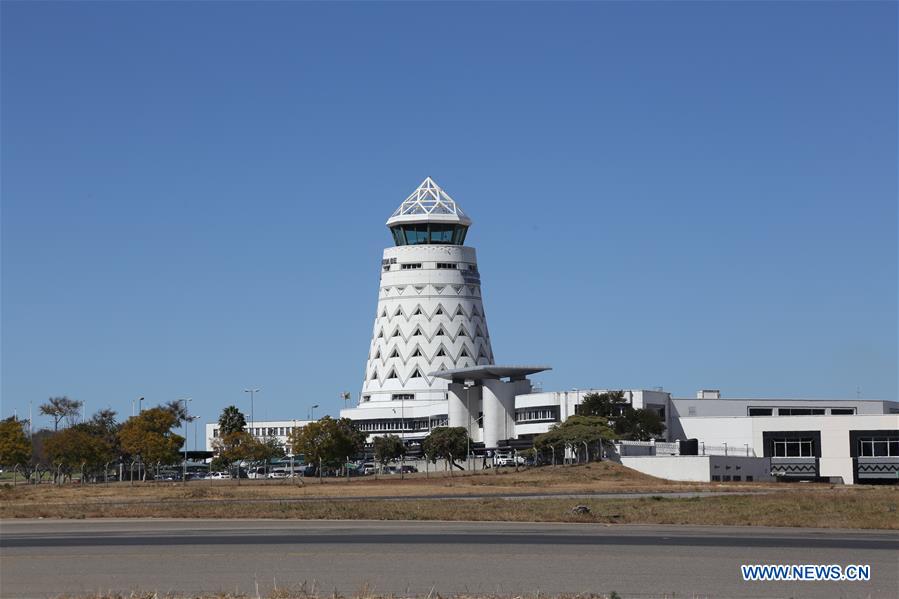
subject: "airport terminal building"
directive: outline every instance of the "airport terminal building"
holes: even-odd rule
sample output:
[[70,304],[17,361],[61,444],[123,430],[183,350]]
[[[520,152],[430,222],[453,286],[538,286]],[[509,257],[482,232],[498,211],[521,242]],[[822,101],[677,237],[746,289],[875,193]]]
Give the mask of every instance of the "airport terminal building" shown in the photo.
[[[447,426],[467,428],[475,452],[530,447],[533,438],[576,413],[584,395],[606,391],[602,388],[547,392],[535,390],[529,377],[550,369],[544,365],[503,365],[495,363],[475,248],[465,245],[472,221],[452,197],[429,176],[400,205],[387,221],[394,244],[383,251],[375,311],[357,406],[339,412],[354,421],[371,442],[377,436],[392,434],[402,437],[413,454],[433,428]],[[677,398],[662,390],[626,390],[625,396],[633,407],[655,410],[667,426],[665,438],[651,443],[618,442],[610,456],[629,466],[656,476],[678,480],[714,481],[718,480],[805,479],[856,482],[896,482],[899,478],[899,402],[850,399],[723,398],[717,390],[700,391],[695,397]],[[253,422],[253,435],[281,439],[306,421]],[[207,448],[216,436],[217,424],[207,424]]]
[[[472,220],[451,196],[429,177],[403,201],[387,221],[394,244],[383,251],[377,302],[358,406],[341,411],[372,438],[396,433],[414,448],[435,426],[465,426],[478,451],[529,446],[533,438],[574,413],[585,395],[604,388],[535,393],[528,377],[550,368],[546,366],[500,366],[494,361],[475,248],[464,245]],[[657,444],[618,444],[623,463],[658,475],[683,480],[730,480],[748,470],[785,478],[830,479],[847,483],[899,480],[899,402],[862,400],[723,399],[717,391],[700,391],[695,398],[675,398],[663,390],[627,390],[624,394],[634,407],[656,410],[666,424],[666,440]],[[696,439],[696,456],[680,455],[680,440]]]

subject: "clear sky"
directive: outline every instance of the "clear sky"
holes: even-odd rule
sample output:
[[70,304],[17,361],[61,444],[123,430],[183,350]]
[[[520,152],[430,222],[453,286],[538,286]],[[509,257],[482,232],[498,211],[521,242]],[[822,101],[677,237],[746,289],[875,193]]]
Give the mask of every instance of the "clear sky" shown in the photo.
[[392,242],[384,221],[425,176],[433,176],[475,220],[467,242],[477,248],[494,352],[499,364],[552,364],[554,371],[538,377],[546,389],[663,387],[682,397],[710,387],[733,396],[897,398],[897,6],[896,2],[506,3],[4,3],[2,8],[2,416],[62,394],[127,415],[136,396],[149,405],[190,395],[193,412],[210,421],[229,403],[248,411],[247,386],[260,386],[255,418],[304,418],[310,405],[321,404],[316,414],[337,414],[344,389],[358,399],[376,306],[381,250]]

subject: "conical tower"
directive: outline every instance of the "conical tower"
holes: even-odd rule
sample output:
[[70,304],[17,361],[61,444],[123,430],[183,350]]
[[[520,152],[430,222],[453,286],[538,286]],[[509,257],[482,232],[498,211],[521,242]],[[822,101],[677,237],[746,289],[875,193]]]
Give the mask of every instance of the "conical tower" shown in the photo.
[[404,427],[407,439],[425,435],[431,426],[445,424],[448,381],[431,375],[435,371],[494,364],[494,360],[483,304],[475,248],[463,246],[471,220],[451,197],[429,176],[402,203],[386,223],[391,231],[395,245],[384,250],[378,300],[358,408],[347,411],[354,420],[389,419],[393,414],[403,422],[397,425],[386,424],[374,430],[362,429],[374,433],[397,432],[393,426]]

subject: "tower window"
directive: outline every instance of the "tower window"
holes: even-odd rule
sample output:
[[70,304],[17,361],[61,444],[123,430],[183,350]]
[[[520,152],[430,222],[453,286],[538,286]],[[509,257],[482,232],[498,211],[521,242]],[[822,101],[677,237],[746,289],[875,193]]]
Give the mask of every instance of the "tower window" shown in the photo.
[[437,269],[456,269],[456,264],[454,263],[442,263],[438,262],[436,266],[437,266]]
[[421,263],[407,263],[401,265],[401,269],[406,270],[419,269],[423,268]]
[[417,367],[413,373],[412,372],[411,378],[420,378],[423,376],[422,375],[419,369]]
[[397,358],[401,357],[399,355],[398,349],[394,348],[393,352],[391,353],[390,358]]
[[422,354],[420,349],[418,348],[416,348],[411,357],[422,357]]
[[441,347],[437,352],[435,355],[439,357],[441,356],[445,356],[446,354],[444,349],[441,345]]

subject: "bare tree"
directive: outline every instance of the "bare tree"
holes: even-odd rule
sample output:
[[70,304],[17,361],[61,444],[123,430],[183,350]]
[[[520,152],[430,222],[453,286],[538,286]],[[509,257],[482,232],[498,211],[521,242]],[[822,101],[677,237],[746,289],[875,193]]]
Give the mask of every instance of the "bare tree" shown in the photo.
[[74,400],[63,396],[49,398],[47,403],[41,405],[39,409],[41,414],[51,416],[54,420],[54,431],[58,430],[59,423],[64,419],[69,426],[74,425],[80,410],[83,404],[81,400]]

